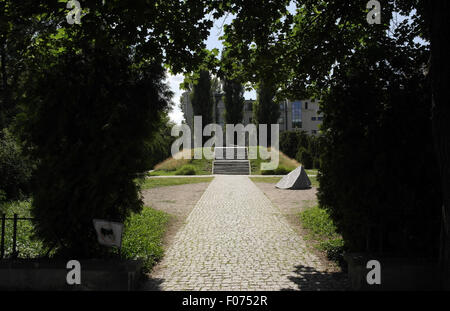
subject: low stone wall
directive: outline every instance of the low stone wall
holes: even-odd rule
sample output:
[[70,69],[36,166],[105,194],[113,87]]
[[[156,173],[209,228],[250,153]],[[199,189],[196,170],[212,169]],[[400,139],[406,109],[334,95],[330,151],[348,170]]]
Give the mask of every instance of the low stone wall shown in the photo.
[[67,273],[71,270],[66,268],[67,261],[43,259],[8,259],[6,260],[0,260],[0,290],[132,290],[137,289],[141,274],[142,263],[140,261],[128,260],[79,260],[81,267],[81,285],[68,285],[66,281]]
[[[439,289],[439,272],[437,263],[426,259],[396,258],[391,258],[383,256],[370,256],[366,254],[353,254],[346,254],[344,257],[348,265],[348,274],[352,290],[376,291],[379,290],[435,290]],[[381,268],[381,284],[368,285],[366,278],[370,269],[366,268],[366,263],[371,260],[379,260]]]

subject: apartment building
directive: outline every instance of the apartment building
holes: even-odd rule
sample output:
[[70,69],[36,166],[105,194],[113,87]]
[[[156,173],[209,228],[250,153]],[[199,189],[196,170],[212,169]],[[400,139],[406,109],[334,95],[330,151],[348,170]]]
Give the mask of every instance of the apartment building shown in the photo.
[[[286,100],[280,104],[280,117],[278,121],[280,127],[280,131],[285,131],[300,130],[304,131],[308,134],[314,135],[318,135],[320,130],[320,126],[323,117],[320,111],[318,100],[307,99],[305,100],[293,100],[295,101]],[[215,105],[213,108],[213,119],[215,123],[224,126],[225,122],[225,107],[223,99],[223,93],[214,93]],[[193,128],[193,111],[189,96],[190,92],[184,92],[182,95],[181,104],[181,108],[184,114],[186,124]],[[253,106],[254,100],[244,100],[243,117],[242,123],[244,126],[253,122]]]
[[320,125],[322,124],[323,116],[319,108],[319,101],[311,99],[307,99],[305,100],[297,100],[291,101],[287,100],[280,104],[280,117],[278,121],[280,125],[280,131],[302,130],[311,135],[318,135],[320,131]]

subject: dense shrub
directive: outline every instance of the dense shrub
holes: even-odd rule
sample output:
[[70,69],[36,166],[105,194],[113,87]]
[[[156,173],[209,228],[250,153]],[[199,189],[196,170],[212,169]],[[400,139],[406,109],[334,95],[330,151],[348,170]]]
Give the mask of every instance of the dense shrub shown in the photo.
[[[335,71],[337,81],[323,100],[321,109],[324,113],[324,141],[319,177],[320,187],[318,195],[321,206],[328,210],[350,250],[356,252],[379,252],[405,256],[437,256],[439,242],[441,199],[438,170],[433,148],[429,105],[431,101],[429,87],[419,68],[412,66],[407,55],[395,55],[397,50],[386,50],[387,54],[369,53],[355,57]],[[380,66],[373,66],[378,57],[387,57],[390,61],[379,62]],[[404,67],[392,69],[393,65],[409,64]],[[427,57],[424,53],[423,60]]]
[[122,255],[127,258],[132,259],[139,259],[143,261],[144,265],[144,272],[149,272],[154,264],[163,256],[163,251],[162,238],[166,228],[166,225],[169,219],[169,215],[163,212],[155,210],[149,207],[144,207],[141,212],[132,214],[127,220],[124,227],[122,246]]
[[192,165],[185,165],[175,171],[175,175],[196,175],[197,173],[197,172],[196,168]]
[[[319,168],[320,148],[320,136],[318,137],[311,135],[306,134],[306,132],[302,131],[285,131],[280,134],[280,151],[281,151],[290,157],[295,159],[299,162],[303,164],[307,168]],[[302,162],[301,156],[305,152],[305,158]],[[302,163],[306,162],[306,164]]]
[[289,173],[293,170],[291,169],[289,169],[283,166],[278,166],[275,170],[275,174],[278,175],[284,175]]
[[285,131],[280,133],[279,145],[282,152],[291,158],[295,158],[297,153],[300,140],[300,132],[296,131]]
[[165,160],[171,156],[171,146],[175,139],[175,137],[171,136],[171,131],[173,124],[170,120],[166,111],[161,114],[161,118],[159,122],[159,127],[157,131],[150,137],[146,140],[144,145],[146,149],[145,156],[145,164],[143,170],[147,171],[153,169],[155,165]]
[[321,165],[321,162],[319,157],[314,157],[313,160],[313,168],[316,169],[320,169]]
[[52,58],[52,66],[35,67],[29,77],[27,93],[23,96],[23,113],[19,115],[22,135],[32,148],[32,156],[40,161],[35,174],[36,182],[33,191],[33,204],[32,211],[37,235],[46,246],[59,249],[58,256],[85,258],[95,256],[106,256],[109,249],[99,246],[92,224],[94,218],[123,222],[131,212],[139,212],[143,205],[135,179],[149,168],[147,143],[157,131],[161,118],[161,111],[167,108],[171,95],[163,81],[165,72],[162,66],[144,62],[134,63],[130,51],[121,47],[108,46],[93,48],[86,46],[81,53],[62,53]]
[[279,165],[276,169],[272,170],[262,170],[261,173],[263,175],[285,175],[291,172],[293,170],[281,165]]
[[313,167],[313,158],[310,151],[307,149],[301,146],[297,153],[296,158],[297,161],[302,164],[305,169],[312,169]]
[[[33,258],[45,256],[47,252],[40,241],[33,238],[34,228],[30,220],[22,220],[17,222],[16,245],[16,250],[18,258]],[[19,201],[9,201],[0,205],[0,213],[5,213],[7,217],[11,218],[15,213],[20,217],[30,217],[31,199],[27,200]],[[13,245],[13,221],[6,221],[5,226],[5,257],[12,255]],[[49,253],[50,257],[53,254]]]
[[3,129],[0,133],[0,203],[2,200],[9,200],[18,199],[23,194],[27,194],[29,190],[29,184],[32,173],[33,166],[31,160],[22,154],[21,147],[14,136],[6,129]]

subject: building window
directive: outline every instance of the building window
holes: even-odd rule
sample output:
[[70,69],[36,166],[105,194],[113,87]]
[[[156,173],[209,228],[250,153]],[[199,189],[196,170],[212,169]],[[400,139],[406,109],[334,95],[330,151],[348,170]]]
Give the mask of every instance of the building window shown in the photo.
[[300,101],[296,101],[292,103],[292,127],[295,128],[300,128],[302,127],[301,110],[302,104]]
[[312,134],[316,134],[318,132],[316,130],[312,130]]
[[323,117],[318,117],[317,119],[318,121],[322,121],[323,119]]
[[312,121],[316,121],[316,117],[312,117],[312,119],[311,117]]
[[309,109],[308,108],[308,102],[305,102],[305,110]]

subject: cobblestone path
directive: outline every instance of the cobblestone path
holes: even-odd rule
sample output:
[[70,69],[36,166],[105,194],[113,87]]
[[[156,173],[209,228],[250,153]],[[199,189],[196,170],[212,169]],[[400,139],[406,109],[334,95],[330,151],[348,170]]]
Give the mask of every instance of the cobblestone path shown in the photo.
[[307,250],[305,241],[287,224],[280,212],[251,180],[245,176],[216,176],[204,193],[186,220],[186,225],[177,233],[174,243],[167,251],[163,259],[156,267],[151,277],[161,290],[313,290],[343,289],[343,281],[324,271],[321,267],[318,258]]

